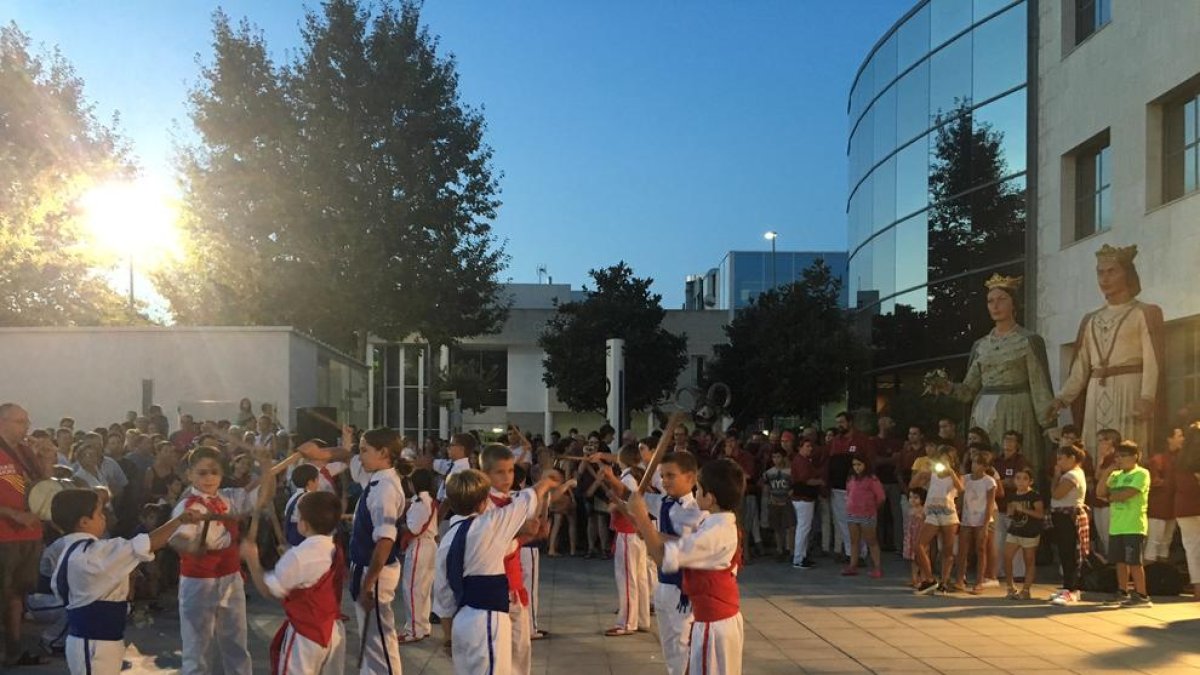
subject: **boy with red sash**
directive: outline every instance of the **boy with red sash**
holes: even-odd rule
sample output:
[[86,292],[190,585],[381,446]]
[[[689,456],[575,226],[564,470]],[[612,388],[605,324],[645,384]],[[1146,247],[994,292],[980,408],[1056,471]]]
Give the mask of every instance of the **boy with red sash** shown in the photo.
[[[647,574],[647,559],[645,542],[637,536],[635,524],[623,513],[616,511],[611,515],[611,526],[616,535],[613,560],[619,607],[615,625],[603,634],[611,637],[632,635],[639,630],[646,631],[650,625],[650,598]],[[615,497],[622,498],[638,490],[638,480],[633,474],[633,469],[641,462],[641,455],[637,443],[629,443],[620,448],[617,459],[622,470],[619,480],[614,476],[611,468],[606,465],[600,474],[609,490]]]
[[179,605],[182,651],[182,675],[207,675],[217,669],[209,661],[210,652],[216,646],[225,675],[252,675],[250,655],[247,646],[247,625],[244,587],[238,550],[239,519],[254,512],[257,489],[237,488],[220,489],[223,472],[220,452],[214,448],[201,446],[189,454],[189,477],[191,486],[173,510],[172,517],[178,517],[186,511],[192,511],[203,517],[203,524],[187,524],[180,527],[170,539],[170,545],[180,553]]
[[67,489],[55,495],[51,503],[52,521],[66,534],[62,539],[63,552],[51,576],[52,592],[58,596],[65,608],[68,631],[65,652],[70,672],[75,675],[117,675],[121,670],[125,651],[124,630],[128,613],[129,577],[139,563],[153,561],[155,551],[166,546],[168,539],[181,524],[197,522],[197,516],[190,512],[183,513],[148,534],[140,534],[128,540],[120,538],[102,539],[107,525],[103,500],[96,491],[81,489]]
[[304,494],[297,507],[300,517],[299,530],[305,537],[301,543],[289,549],[279,560],[273,571],[264,573],[255,542],[244,542],[240,549],[254,585],[263,596],[282,600],[286,618],[270,643],[271,675],[341,675],[344,671],[345,650],[344,629],[341,617],[341,602],[345,568],[344,557],[332,537],[340,521],[341,500],[332,493],[318,490]]
[[736,575],[740,563],[738,531],[735,512],[741,505],[745,482],[744,472],[735,461],[721,457],[704,465],[700,470],[696,500],[699,507],[708,513],[701,521],[695,532],[672,540],[665,540],[650,520],[645,500],[634,490],[628,501],[618,503],[618,507],[628,515],[645,541],[649,554],[666,574],[683,571],[682,588],[693,608],[694,622],[691,629],[689,666],[691,675],[741,675],[744,633]]
[[432,629],[430,621],[432,584],[434,575],[437,531],[436,522],[440,504],[430,496],[434,481],[434,473],[427,469],[418,469],[410,476],[415,496],[407,511],[405,525],[401,533],[401,545],[405,550],[402,575],[402,595],[408,618],[399,639],[401,644],[423,640],[431,634]]
[[[505,561],[519,532],[538,516],[540,504],[557,480],[552,477],[544,478],[533,487],[517,492],[506,505],[497,508],[489,498],[494,483],[481,471],[468,469],[448,477],[446,482],[447,502],[455,515],[438,547],[433,598],[434,609],[442,619],[443,628],[451,638],[447,643],[457,675],[508,675],[514,671],[512,664],[512,627],[509,611],[513,607]],[[569,481],[559,489],[570,489],[574,481]]]

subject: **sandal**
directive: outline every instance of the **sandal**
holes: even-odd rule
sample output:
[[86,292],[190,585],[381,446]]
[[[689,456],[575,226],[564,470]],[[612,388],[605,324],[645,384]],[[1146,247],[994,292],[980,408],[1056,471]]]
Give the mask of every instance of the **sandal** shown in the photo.
[[1020,593],[1015,588],[1011,588],[1007,590],[1006,599],[1011,600],[1020,600]]
[[628,630],[624,628],[615,627],[609,629],[604,632],[604,636],[609,637],[616,637],[634,635],[635,631]]
[[532,633],[530,637],[531,640],[539,640],[548,638],[551,634],[547,631],[543,630],[537,630]]

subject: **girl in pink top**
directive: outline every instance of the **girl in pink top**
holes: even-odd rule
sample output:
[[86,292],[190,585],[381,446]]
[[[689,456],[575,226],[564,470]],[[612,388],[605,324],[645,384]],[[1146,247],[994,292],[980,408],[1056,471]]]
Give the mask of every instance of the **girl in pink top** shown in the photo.
[[874,579],[882,578],[881,557],[880,549],[876,535],[877,513],[885,498],[883,487],[864,457],[856,456],[851,463],[852,475],[847,482],[847,501],[846,508],[851,540],[850,564],[842,571],[843,576],[856,576],[861,543],[864,539],[870,551],[873,567],[869,576]]

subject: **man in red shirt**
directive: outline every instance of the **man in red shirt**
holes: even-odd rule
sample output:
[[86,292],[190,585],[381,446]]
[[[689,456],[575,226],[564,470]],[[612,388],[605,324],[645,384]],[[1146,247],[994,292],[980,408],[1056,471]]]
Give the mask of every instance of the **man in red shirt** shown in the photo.
[[851,464],[854,458],[862,458],[871,466],[871,438],[855,428],[849,412],[842,411],[835,418],[839,434],[833,439],[826,468],[830,493],[830,501],[834,524],[835,540],[834,548],[840,563],[849,560],[850,542],[848,517],[846,509],[847,491],[847,482],[851,469]]
[[821,487],[824,483],[824,474],[813,464],[812,457],[814,446],[810,439],[804,438],[791,461],[792,505],[796,515],[796,530],[793,548],[793,567],[799,569],[810,569],[816,565],[808,556],[809,540],[814,519],[815,508]]
[[25,442],[30,426],[29,414],[16,403],[0,403],[0,608],[3,612],[6,666],[37,665],[41,663],[40,657],[22,649],[21,632],[25,595],[36,588],[42,547],[42,525],[40,519],[29,510],[25,495],[33,483],[43,477],[40,463]]

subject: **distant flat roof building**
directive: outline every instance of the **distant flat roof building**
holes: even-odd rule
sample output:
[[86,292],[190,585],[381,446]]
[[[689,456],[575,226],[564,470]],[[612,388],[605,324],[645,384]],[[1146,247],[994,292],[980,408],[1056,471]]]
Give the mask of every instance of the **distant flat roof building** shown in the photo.
[[693,275],[686,278],[684,310],[723,310],[730,313],[749,306],[758,295],[776,285],[782,286],[800,279],[804,270],[812,265],[815,260],[822,259],[842,283],[839,305],[844,307],[848,306],[848,289],[846,285],[847,253],[843,251],[731,251],[725,255],[718,266],[701,275]]

